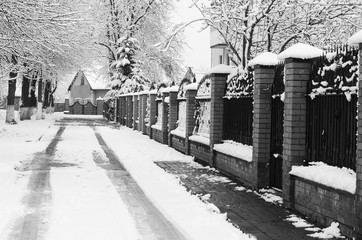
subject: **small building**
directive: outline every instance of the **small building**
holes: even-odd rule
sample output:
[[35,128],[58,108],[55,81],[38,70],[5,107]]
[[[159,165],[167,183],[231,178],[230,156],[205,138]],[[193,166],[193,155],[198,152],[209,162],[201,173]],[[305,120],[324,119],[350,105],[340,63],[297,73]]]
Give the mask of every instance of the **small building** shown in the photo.
[[221,64],[230,65],[230,60],[228,54],[227,45],[219,32],[215,28],[211,27],[210,30],[210,38],[211,58],[211,68],[216,66],[217,65]]
[[68,88],[69,96],[69,102],[71,106],[75,101],[80,101],[80,103],[84,104],[88,101],[90,101],[95,105],[97,97],[98,98],[103,98],[105,95],[109,90],[109,88],[107,88],[105,84],[99,77],[94,79],[90,78],[91,77],[86,77],[85,73],[81,70],[79,70],[76,74],[74,78]]

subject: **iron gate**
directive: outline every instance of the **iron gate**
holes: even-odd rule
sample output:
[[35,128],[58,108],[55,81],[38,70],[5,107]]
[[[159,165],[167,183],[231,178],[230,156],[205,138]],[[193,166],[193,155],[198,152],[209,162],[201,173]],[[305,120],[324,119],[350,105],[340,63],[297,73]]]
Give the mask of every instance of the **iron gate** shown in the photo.
[[269,166],[270,170],[270,186],[275,188],[282,189],[282,177],[283,169],[282,171],[283,160],[282,156],[283,150],[283,137],[284,103],[282,100],[285,86],[284,85],[284,65],[280,65],[275,68],[275,75],[274,80],[271,91],[272,91],[271,108],[271,137]]
[[97,107],[92,104],[91,102],[87,102],[87,103],[83,105],[77,101],[72,104],[74,105],[69,106],[69,110],[70,114],[85,115],[96,115],[97,113]]

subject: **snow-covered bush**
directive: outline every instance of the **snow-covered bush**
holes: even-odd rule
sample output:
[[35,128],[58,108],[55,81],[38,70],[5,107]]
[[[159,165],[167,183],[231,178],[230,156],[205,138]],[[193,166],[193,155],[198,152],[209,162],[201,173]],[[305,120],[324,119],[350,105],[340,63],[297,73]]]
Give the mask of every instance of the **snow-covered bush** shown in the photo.
[[238,98],[242,96],[250,95],[253,93],[254,87],[254,73],[250,68],[248,69],[242,70],[234,74],[230,74],[228,79],[227,82],[226,92],[225,97],[229,98]]
[[202,98],[210,98],[211,96],[211,76],[209,75],[205,75],[200,81],[197,93],[197,97]]
[[195,118],[196,119],[195,126],[193,133],[194,135],[198,135],[209,138],[210,134],[210,118],[211,102],[209,101],[196,101],[196,105]]
[[155,124],[156,125],[162,125],[163,109],[162,105],[163,107],[162,101],[157,101],[157,120]]
[[121,94],[144,91],[150,84],[150,80],[144,77],[140,67],[141,61],[137,59],[137,51],[140,51],[139,43],[136,38],[128,37],[120,37],[117,42],[117,46],[114,55],[116,59],[112,62],[110,66],[111,80],[110,87],[118,93],[111,96],[116,97]]
[[185,131],[186,129],[186,101],[179,101],[178,104],[178,115],[177,126],[177,130]]
[[347,51],[346,49],[342,50],[338,52],[329,53],[314,61],[312,67],[311,80],[309,86],[309,96],[313,99],[318,95],[341,93],[345,94],[348,101],[352,100],[351,99],[351,94],[357,94],[358,89],[357,85],[359,72],[358,67],[358,49],[351,49]]

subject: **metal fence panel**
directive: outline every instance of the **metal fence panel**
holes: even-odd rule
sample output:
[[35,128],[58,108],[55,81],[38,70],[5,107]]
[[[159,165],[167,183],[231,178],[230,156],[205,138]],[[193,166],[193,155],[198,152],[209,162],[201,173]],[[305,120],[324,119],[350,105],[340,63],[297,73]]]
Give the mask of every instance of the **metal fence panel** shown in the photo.
[[307,142],[306,146],[307,154],[307,162],[321,161],[333,166],[344,167],[355,169],[356,153],[356,142],[357,122],[356,118],[357,114],[357,96],[353,94],[349,102],[343,94],[335,94],[333,95],[323,95],[315,97],[313,100],[308,97],[307,104]]
[[252,145],[253,120],[253,99],[252,95],[247,97],[235,98],[230,99],[224,98],[224,115],[223,138],[225,140],[231,140],[248,145]]

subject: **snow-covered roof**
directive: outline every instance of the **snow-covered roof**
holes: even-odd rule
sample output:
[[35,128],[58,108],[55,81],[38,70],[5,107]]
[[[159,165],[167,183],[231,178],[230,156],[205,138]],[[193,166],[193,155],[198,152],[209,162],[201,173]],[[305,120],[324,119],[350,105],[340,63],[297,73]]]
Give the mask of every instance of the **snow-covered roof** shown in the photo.
[[110,88],[106,86],[107,79],[106,78],[103,73],[98,73],[94,71],[90,70],[79,70],[74,77],[70,85],[69,84],[68,90],[69,92],[76,79],[83,76],[84,76],[85,79],[89,84],[92,90],[109,90]]
[[307,44],[301,43],[297,43],[279,54],[277,58],[281,61],[283,61],[288,58],[308,59],[316,58],[324,54],[323,50],[313,46]]
[[353,35],[348,39],[348,45],[355,46],[355,45],[359,45],[359,43],[362,43],[362,30],[359,31]]
[[268,66],[274,66],[278,65],[281,61],[278,59],[278,55],[274,53],[270,52],[265,52],[260,54],[250,61],[248,65],[251,66],[259,65]]
[[106,73],[103,73],[97,70],[94,70],[88,69],[83,71],[90,85],[93,90],[102,89],[108,89],[110,88],[106,86],[106,82],[109,82],[108,77]]

